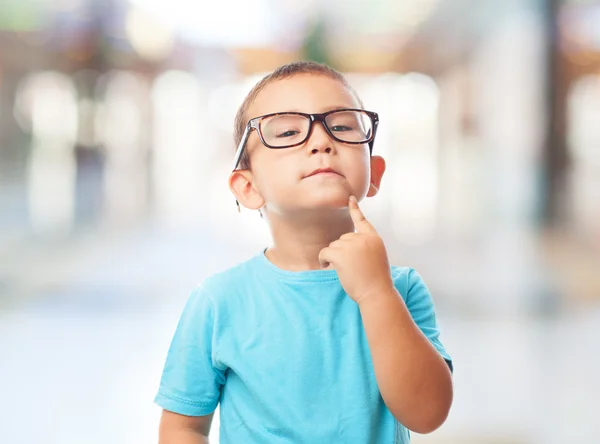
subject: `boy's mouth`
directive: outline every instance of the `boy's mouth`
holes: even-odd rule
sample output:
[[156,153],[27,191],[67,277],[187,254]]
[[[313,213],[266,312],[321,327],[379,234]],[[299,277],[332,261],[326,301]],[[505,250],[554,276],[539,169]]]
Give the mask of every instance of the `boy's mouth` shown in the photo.
[[306,175],[305,178],[314,176],[319,175],[334,175],[343,176],[332,168],[319,168]]

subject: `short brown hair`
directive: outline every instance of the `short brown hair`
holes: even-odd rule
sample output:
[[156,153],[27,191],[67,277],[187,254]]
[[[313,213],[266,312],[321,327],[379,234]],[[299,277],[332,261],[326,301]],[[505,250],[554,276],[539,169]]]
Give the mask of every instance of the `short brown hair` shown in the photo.
[[[246,114],[250,106],[259,94],[266,86],[274,81],[289,78],[299,74],[323,75],[339,81],[344,87],[348,89],[358,102],[361,108],[364,108],[364,104],[354,89],[340,72],[324,64],[311,61],[299,61],[287,64],[281,66],[260,80],[247,95],[236,113],[234,124],[234,139],[235,149],[241,141],[247,122],[248,118]],[[247,169],[250,167],[248,153],[246,151],[240,161],[240,168]]]

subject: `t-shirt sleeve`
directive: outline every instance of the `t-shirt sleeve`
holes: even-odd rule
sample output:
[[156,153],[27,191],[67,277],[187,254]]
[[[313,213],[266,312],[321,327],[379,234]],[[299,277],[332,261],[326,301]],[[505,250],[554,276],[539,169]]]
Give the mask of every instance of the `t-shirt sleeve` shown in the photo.
[[448,364],[453,372],[453,366],[452,359],[441,342],[440,339],[440,329],[436,317],[434,304],[428,288],[419,274],[414,270],[410,270],[408,278],[408,287],[407,294],[405,299],[407,307],[414,321],[417,325]]
[[158,392],[154,402],[164,409],[187,416],[203,416],[214,412],[219,401],[221,388],[225,381],[225,371],[215,366],[214,351],[215,311],[209,294],[200,286],[191,295],[184,309],[179,321],[168,352]]

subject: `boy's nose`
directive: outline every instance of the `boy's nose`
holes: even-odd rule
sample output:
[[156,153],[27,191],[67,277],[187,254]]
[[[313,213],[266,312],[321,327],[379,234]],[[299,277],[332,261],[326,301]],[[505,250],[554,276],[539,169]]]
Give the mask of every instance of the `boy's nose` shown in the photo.
[[335,152],[334,144],[332,139],[329,135],[324,127],[322,122],[315,122],[313,126],[312,131],[307,142],[307,149],[310,154],[322,153],[322,152],[331,154]]

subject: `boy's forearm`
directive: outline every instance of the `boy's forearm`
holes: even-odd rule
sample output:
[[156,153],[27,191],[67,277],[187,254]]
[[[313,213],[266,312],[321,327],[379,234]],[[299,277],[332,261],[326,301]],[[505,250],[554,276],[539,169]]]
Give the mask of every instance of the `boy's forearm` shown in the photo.
[[374,366],[377,382],[384,401],[396,419],[408,428],[418,433],[428,433],[438,428],[446,420],[452,401],[453,393],[451,373],[446,363],[414,322],[402,298],[394,288],[389,291],[373,295],[360,301],[359,306]]

